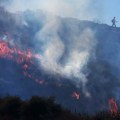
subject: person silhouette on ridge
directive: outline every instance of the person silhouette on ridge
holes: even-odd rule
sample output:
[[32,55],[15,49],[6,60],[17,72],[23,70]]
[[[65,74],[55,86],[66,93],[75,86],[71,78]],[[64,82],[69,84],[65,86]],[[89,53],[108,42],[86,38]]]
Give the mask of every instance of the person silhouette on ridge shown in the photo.
[[112,20],[112,27],[116,27],[116,21],[117,23],[115,16]]

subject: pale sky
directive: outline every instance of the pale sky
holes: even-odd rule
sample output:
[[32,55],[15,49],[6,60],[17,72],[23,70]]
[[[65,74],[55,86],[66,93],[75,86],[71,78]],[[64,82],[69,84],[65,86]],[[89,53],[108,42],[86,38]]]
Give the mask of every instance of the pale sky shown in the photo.
[[104,2],[104,8],[103,15],[103,19],[106,23],[111,24],[110,22],[112,22],[109,20],[115,16],[117,21],[119,22],[117,24],[120,28],[120,0],[103,0]]

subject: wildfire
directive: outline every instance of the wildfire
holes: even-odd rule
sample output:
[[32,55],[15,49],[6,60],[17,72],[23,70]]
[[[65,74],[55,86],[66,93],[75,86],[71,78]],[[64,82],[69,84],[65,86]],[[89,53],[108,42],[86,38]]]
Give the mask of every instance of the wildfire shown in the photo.
[[78,100],[80,99],[80,94],[76,92],[73,92],[72,95],[72,97]]
[[40,79],[33,76],[35,75],[31,75],[33,74],[28,72],[28,71],[30,67],[30,65],[34,64],[33,59],[33,58],[41,60],[40,59],[40,55],[38,54],[32,54],[31,50],[23,51],[15,47],[10,47],[8,42],[6,42],[2,40],[0,40],[0,58],[3,58],[15,61],[16,62],[21,65],[22,65],[24,77],[25,76],[29,78],[34,79],[37,83],[42,84],[45,82],[43,81],[37,80]]
[[110,98],[108,102],[109,104],[109,109],[111,113],[111,114],[116,115],[118,112],[118,108],[117,104],[113,98],[111,98],[111,100]]
[[11,59],[15,61],[20,64],[24,62],[28,62],[32,63],[32,59],[31,61],[32,57],[33,57],[31,52],[29,51],[31,50],[26,51],[22,51],[16,48],[10,48],[7,42],[1,41],[0,42],[0,58],[4,58]]

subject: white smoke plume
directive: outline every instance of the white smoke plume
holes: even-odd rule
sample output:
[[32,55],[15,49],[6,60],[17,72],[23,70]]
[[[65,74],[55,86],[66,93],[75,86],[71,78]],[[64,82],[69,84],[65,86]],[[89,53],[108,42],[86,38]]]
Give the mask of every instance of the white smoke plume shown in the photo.
[[[45,71],[50,72],[53,74],[56,74],[61,75],[65,77],[70,78],[72,82],[73,82],[79,87],[81,83],[82,83],[84,86],[87,81],[86,74],[83,73],[83,69],[88,66],[87,65],[87,64],[91,55],[94,50],[96,43],[96,41],[94,37],[94,32],[90,29],[88,28],[84,30],[81,34],[77,35],[73,34],[79,32],[79,28],[77,25],[76,28],[75,27],[74,31],[71,31],[72,35],[72,38],[69,39],[68,44],[65,44],[58,34],[58,30],[61,24],[60,21],[60,19],[56,17],[54,17],[48,19],[42,30],[39,31],[36,36],[38,40],[39,40],[44,43],[43,48],[43,52],[41,56],[41,65]],[[64,55],[66,48],[68,52],[65,56],[64,59],[64,64],[60,62],[61,59]],[[74,79],[71,79],[72,78]]]

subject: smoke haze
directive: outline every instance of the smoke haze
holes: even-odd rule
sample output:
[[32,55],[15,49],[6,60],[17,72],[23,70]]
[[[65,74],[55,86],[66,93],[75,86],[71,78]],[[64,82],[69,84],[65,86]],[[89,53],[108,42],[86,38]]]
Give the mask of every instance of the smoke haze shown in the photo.
[[[40,64],[44,70],[53,74],[58,74],[65,77],[74,79],[71,79],[78,87],[85,84],[87,82],[86,73],[82,72],[87,68],[87,62],[88,64],[90,58],[94,53],[94,49],[96,45],[96,38],[94,37],[94,33],[90,28],[86,28],[82,33],[79,33],[80,29],[79,30],[79,25],[69,25],[70,28],[69,31],[72,35],[70,38],[68,35],[68,40],[66,41],[59,36],[59,30],[62,24],[60,18],[55,16],[56,15],[64,16],[65,17],[69,16],[70,17],[74,17],[79,16],[79,19],[93,19],[97,14],[93,12],[91,5],[96,1],[92,0],[83,0],[85,1],[79,0],[72,1],[64,0],[59,1],[57,0],[51,0],[49,3],[49,0],[43,0],[45,1],[39,0],[33,1],[33,0],[28,2],[24,0],[11,0],[10,6],[9,4],[8,6],[8,1],[4,2],[4,5],[6,2],[6,9],[14,13],[18,11],[24,11],[28,9],[34,10],[41,9],[45,11],[49,11],[44,20],[44,21],[42,29],[36,33],[35,38],[36,39],[41,43],[42,43],[42,47],[41,47],[40,43],[35,49],[39,49],[38,47],[42,48],[40,52],[41,57]],[[24,23],[27,23],[25,19],[23,18]],[[89,11],[88,13],[88,9],[90,9]],[[29,13],[28,16],[29,18]],[[18,18],[17,19],[19,22]]]
[[[24,64],[21,68],[14,63],[9,65],[7,60],[4,64],[4,59],[0,60],[3,61],[0,63],[3,67],[0,68],[0,72],[2,84],[0,84],[2,86],[0,90],[1,94],[10,93],[13,95],[19,95],[26,98],[33,95],[48,96],[55,96],[59,102],[66,106],[70,106],[72,109],[77,107],[78,111],[85,111],[90,112],[108,108],[107,104],[107,100],[111,97],[120,98],[119,93],[120,86],[119,79],[120,78],[118,74],[120,73],[119,64],[119,39],[120,37],[116,31],[112,31],[107,25],[102,25],[88,21],[81,21],[74,18],[82,19],[91,20],[95,18],[101,14],[100,7],[97,7],[99,2],[97,3],[93,0],[70,0],[70,2],[67,0],[62,1],[54,0],[49,1],[47,0],[39,0],[26,2],[25,0],[10,0],[5,2],[1,1],[1,5],[5,7],[9,12],[5,11],[1,7],[0,22],[0,34],[1,46],[11,51],[10,53],[14,56],[14,51],[21,59],[21,52],[23,57],[23,59],[25,54],[28,57],[34,56],[35,64],[29,64]],[[80,101],[74,101],[71,97],[72,92],[80,98]],[[7,54],[4,48],[1,55]],[[5,65],[6,70],[5,73],[2,69]],[[25,51],[30,49],[31,53]],[[73,18],[65,18],[67,17],[75,17]],[[9,78],[8,72],[11,76]],[[98,9],[95,11],[96,6]],[[17,52],[18,49],[20,52]]]
[[[29,1],[25,0],[7,0],[6,5],[6,9],[7,7],[8,11],[14,12],[19,11],[24,11],[28,9],[33,10],[41,9],[41,10],[49,12],[53,14],[55,14],[61,16],[68,17],[72,17],[82,19],[93,20],[98,18],[98,16],[101,16],[102,10],[102,3],[101,1],[97,1],[97,2],[94,0],[64,0],[58,1],[60,0],[50,0],[52,1],[46,0],[33,0]],[[10,5],[9,3],[8,5],[8,1],[10,2],[11,1]]]

